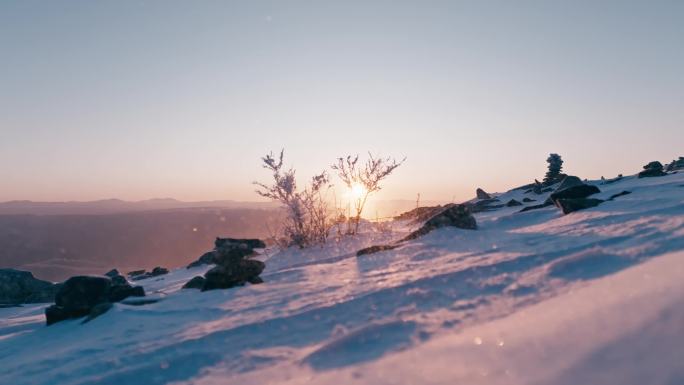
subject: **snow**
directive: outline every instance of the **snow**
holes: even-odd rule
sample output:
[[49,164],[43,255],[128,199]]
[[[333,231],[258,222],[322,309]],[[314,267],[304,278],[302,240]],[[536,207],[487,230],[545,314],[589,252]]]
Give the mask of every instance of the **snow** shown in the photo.
[[[321,248],[265,253],[264,284],[215,291],[179,290],[183,283],[209,267],[175,270],[165,276],[139,281],[157,302],[139,307],[118,303],[109,312],[84,325],[75,319],[44,327],[43,304],[0,309],[0,384],[9,384],[409,384],[675,384],[684,383],[684,332],[684,173],[664,177],[638,179],[630,176],[610,185],[599,185],[603,199],[625,190],[633,192],[599,206],[564,216],[554,207],[519,213],[519,206],[476,214],[479,230],[440,229],[390,251],[355,257],[358,248],[400,240],[410,229],[407,223],[394,223],[390,233],[366,223],[359,238],[344,237]],[[502,202],[532,196],[540,204],[546,197],[515,191],[497,195]]]

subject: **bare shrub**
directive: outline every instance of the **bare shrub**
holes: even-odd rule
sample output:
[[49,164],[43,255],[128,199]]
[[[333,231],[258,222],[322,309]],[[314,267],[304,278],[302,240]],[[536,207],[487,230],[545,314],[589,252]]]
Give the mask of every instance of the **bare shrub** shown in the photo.
[[353,157],[350,155],[345,158],[338,158],[336,163],[331,166],[331,167],[350,191],[355,191],[356,195],[352,197],[354,201],[354,210],[355,216],[350,219],[348,233],[353,234],[357,234],[362,212],[369,196],[377,191],[381,190],[380,182],[387,177],[398,167],[405,161],[405,158],[398,162],[393,158],[376,158],[369,152],[369,157],[363,164],[359,164],[359,155]]
[[262,158],[263,167],[271,171],[273,178],[273,184],[269,185],[258,182],[253,183],[261,188],[256,191],[259,195],[279,202],[284,206],[286,213],[286,218],[280,229],[281,237],[284,241],[284,245],[289,246],[295,245],[302,248],[317,244],[325,243],[331,227],[330,213],[324,195],[330,187],[328,175],[325,171],[313,177],[308,185],[302,190],[298,192],[295,174],[297,173],[293,168],[283,169],[284,150],[282,150],[277,158],[272,152]]

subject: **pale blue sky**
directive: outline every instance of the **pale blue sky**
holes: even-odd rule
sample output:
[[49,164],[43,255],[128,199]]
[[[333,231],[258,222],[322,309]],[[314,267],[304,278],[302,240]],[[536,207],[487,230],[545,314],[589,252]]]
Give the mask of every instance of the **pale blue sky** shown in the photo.
[[168,196],[186,200],[225,199],[256,200],[251,181],[269,176],[258,164],[261,154],[285,147],[289,160],[303,178],[332,163],[336,156],[370,150],[381,154],[409,157],[383,189],[383,198],[413,198],[420,191],[424,199],[447,200],[469,198],[478,185],[489,191],[503,190],[542,177],[548,152],[563,154],[567,172],[590,178],[636,172],[647,160],[669,160],[684,153],[684,1],[170,1],[61,1],[3,0],[0,6],[0,200],[85,200],[106,198],[139,199]]

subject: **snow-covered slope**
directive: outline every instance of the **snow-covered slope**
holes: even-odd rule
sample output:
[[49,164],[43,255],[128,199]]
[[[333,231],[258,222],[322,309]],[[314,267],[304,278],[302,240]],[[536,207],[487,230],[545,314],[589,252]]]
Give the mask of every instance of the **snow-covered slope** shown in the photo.
[[[0,309],[0,384],[156,384],[167,383],[234,384],[352,384],[579,384],[684,384],[684,309],[684,173],[657,178],[626,178],[614,184],[600,185],[602,199],[625,190],[633,192],[597,207],[563,216],[554,206],[518,214],[520,206],[476,214],[479,230],[440,229],[391,251],[355,257],[355,249],[400,238],[408,231],[404,223],[394,224],[395,233],[368,233],[360,240],[346,240],[302,253],[290,250],[266,257],[265,284],[215,291],[178,290],[183,283],[207,268],[174,271],[156,280],[140,281],[160,302],[143,306],[117,304],[107,313],[84,325],[78,319],[44,327],[43,305]],[[519,190],[499,195],[502,201],[527,197]],[[541,202],[547,196],[531,196]]]

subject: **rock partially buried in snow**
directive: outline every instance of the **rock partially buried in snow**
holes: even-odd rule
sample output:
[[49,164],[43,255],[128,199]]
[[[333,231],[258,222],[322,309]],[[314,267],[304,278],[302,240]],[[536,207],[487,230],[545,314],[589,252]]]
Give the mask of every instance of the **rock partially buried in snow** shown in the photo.
[[183,285],[182,289],[202,289],[205,283],[205,278],[201,276],[196,276],[191,279],[191,280],[187,282]]
[[579,177],[575,176],[566,176],[561,182],[559,186],[555,189],[555,192],[560,191],[567,189],[571,187],[584,185],[585,184]]
[[[131,296],[145,296],[143,287],[133,287],[128,284],[112,284],[112,280],[108,277],[104,276],[76,276],[70,278],[63,284],[55,297],[55,304],[49,307],[45,311],[47,325],[70,318],[78,318],[89,315],[99,305],[120,301]],[[98,314],[92,314],[92,318],[102,314],[101,310],[106,307],[107,309],[112,306],[100,306]]]
[[558,199],[556,202],[558,206],[564,214],[568,214],[577,211],[589,208],[595,207],[604,202],[604,201],[600,199],[582,198],[576,198],[574,199]]
[[514,199],[510,199],[506,204],[507,208],[508,207],[522,206],[523,204],[520,202]]
[[[142,273],[133,276],[132,277],[130,272],[129,275],[130,277],[131,275],[131,279],[135,281],[145,279],[162,275],[168,274],[169,270],[168,269],[163,267],[157,266],[150,272],[145,272],[143,269]],[[136,273],[138,272],[137,270]]]
[[201,291],[217,289],[226,289],[245,284],[247,282],[257,281],[256,279],[265,267],[265,263],[255,260],[245,259],[228,266],[219,265],[208,271],[205,275],[205,281]]
[[15,305],[25,303],[29,303],[52,302],[59,287],[60,286],[46,281],[36,279],[31,272],[12,269],[0,269],[0,304],[6,304]]
[[454,227],[462,229],[474,230],[477,229],[477,224],[467,205],[463,204],[455,204],[449,206],[431,218],[420,228],[407,236],[404,240],[414,239],[426,234],[435,229],[443,227]]
[[555,204],[555,205],[560,207],[558,204],[558,200],[563,199],[577,199],[586,198],[591,195],[598,193],[600,193],[600,189],[598,187],[591,185],[582,184],[580,185],[575,185],[571,187],[556,191],[550,195],[549,200]]
[[119,271],[115,268],[113,269],[112,269],[103,275],[110,277],[111,278],[121,275]]
[[481,188],[477,188],[476,191],[476,195],[477,199],[491,199],[492,197],[486,192],[482,189]]

